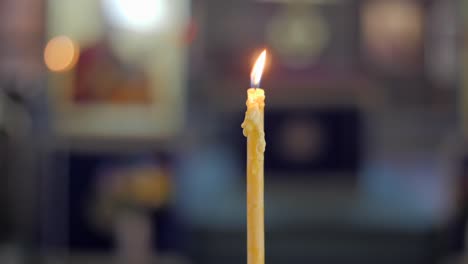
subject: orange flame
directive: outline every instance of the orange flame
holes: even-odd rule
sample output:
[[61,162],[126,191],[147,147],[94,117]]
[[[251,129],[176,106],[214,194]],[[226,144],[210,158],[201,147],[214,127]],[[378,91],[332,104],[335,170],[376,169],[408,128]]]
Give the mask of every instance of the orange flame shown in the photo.
[[251,83],[252,87],[258,87],[260,83],[261,79],[265,64],[266,58],[266,50],[263,50],[263,51],[259,56],[251,72]]

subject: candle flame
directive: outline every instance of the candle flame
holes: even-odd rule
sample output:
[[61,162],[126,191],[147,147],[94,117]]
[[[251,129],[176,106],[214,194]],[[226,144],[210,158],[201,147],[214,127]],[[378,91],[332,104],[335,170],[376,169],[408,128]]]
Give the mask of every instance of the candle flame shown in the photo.
[[251,83],[252,87],[259,87],[263,71],[265,65],[266,57],[266,50],[263,50],[263,51],[259,56],[256,62],[255,63],[251,73]]

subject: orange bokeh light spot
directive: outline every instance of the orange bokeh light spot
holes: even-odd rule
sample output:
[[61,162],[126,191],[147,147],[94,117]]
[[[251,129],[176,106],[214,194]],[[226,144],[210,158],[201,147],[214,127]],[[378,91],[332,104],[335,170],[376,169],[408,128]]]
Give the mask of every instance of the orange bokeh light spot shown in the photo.
[[66,36],[58,36],[51,39],[47,44],[44,51],[44,61],[48,69],[54,72],[60,72],[67,71],[71,69],[75,66],[79,56],[79,46],[70,38]]

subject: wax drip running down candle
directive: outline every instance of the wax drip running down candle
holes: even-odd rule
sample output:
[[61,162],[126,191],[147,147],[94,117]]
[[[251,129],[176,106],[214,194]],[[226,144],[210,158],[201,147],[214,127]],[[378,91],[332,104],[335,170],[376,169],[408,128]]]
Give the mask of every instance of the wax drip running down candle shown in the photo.
[[266,59],[266,50],[264,50],[257,60],[252,70],[251,77],[251,87],[247,92],[248,97],[246,102],[247,108],[244,122],[242,123],[243,133],[247,140],[247,264],[264,264],[265,260],[264,229],[264,154],[266,145],[264,129],[264,120],[265,92],[259,86]]

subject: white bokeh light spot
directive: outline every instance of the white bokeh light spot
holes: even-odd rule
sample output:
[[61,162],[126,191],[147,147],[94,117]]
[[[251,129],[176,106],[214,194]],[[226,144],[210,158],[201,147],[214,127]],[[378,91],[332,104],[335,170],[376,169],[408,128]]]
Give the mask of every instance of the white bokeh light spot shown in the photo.
[[167,0],[103,0],[104,10],[110,21],[113,25],[136,31],[152,31],[161,28],[167,21],[168,7]]

